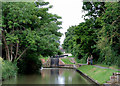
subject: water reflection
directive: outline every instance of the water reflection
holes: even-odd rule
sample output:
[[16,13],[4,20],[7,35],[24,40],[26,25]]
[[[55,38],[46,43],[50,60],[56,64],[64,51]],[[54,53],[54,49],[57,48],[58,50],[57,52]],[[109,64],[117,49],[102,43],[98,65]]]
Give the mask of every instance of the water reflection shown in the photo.
[[56,84],[65,84],[65,77],[61,76],[58,76],[58,80],[57,78],[58,83]]
[[90,82],[89,82],[85,79],[78,73],[74,70],[72,69],[65,69],[59,68],[61,69],[57,68],[46,68],[41,70],[41,74],[35,74],[23,75],[19,75],[15,78],[13,78],[9,80],[4,81],[3,84],[90,84]]

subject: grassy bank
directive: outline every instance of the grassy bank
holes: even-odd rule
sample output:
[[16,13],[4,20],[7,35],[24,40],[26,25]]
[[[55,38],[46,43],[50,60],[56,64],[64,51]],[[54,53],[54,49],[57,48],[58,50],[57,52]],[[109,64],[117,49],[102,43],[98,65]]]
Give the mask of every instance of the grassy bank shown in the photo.
[[95,67],[91,65],[84,65],[78,68],[81,72],[82,72],[87,75],[91,78],[95,80],[97,80],[97,82],[101,84],[106,83],[106,81],[109,81],[110,77],[111,75],[112,77],[112,73],[117,72],[118,72],[118,71],[110,69],[103,69]]
[[62,58],[61,60],[66,64],[75,64],[73,63],[68,59],[70,58]]
[[16,63],[9,62],[9,61],[2,60],[2,78],[3,80],[16,75],[17,73],[17,68]]

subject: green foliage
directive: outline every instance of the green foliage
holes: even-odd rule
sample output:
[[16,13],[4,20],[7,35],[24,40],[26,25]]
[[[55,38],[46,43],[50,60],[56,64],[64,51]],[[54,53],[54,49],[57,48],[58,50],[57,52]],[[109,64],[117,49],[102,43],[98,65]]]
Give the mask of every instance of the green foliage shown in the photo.
[[39,55],[39,60],[44,59],[45,59],[46,62],[49,57],[44,57],[41,55]]
[[[66,34],[66,38],[64,42],[64,46],[63,44],[64,49],[70,50],[68,51],[80,59],[83,58],[86,62],[87,57],[91,54],[90,53],[92,54],[93,49],[90,47],[93,46],[95,44],[95,40],[93,39],[96,39],[96,35],[94,29],[91,29],[91,24],[90,20],[88,20],[84,23],[80,23],[78,26],[72,27],[69,28],[67,33]],[[72,35],[73,34],[75,35]]]
[[[84,2],[83,5],[83,10],[88,12],[84,15],[85,22],[80,23],[78,26],[74,26],[70,27],[66,33],[66,37],[64,41],[63,47],[66,51],[67,52],[71,53],[78,58],[77,61],[82,63],[86,62],[86,60],[90,54],[92,54],[95,62],[99,63],[103,63],[107,65],[113,65],[111,64],[119,65],[120,63],[119,57],[120,57],[119,53],[120,51],[120,15],[120,10],[119,12],[120,7],[120,3],[116,2],[111,3],[99,2]],[[79,60],[80,58],[80,61]]]
[[39,72],[39,70],[41,67],[42,66],[42,62],[41,61],[37,55],[38,54],[34,52],[33,54],[33,52],[29,50],[28,52],[27,50],[27,54],[23,56],[22,60],[18,62],[18,68],[19,68],[18,72],[21,73],[32,73]]
[[84,58],[80,59],[76,58],[76,61],[77,63],[86,64],[86,60]]
[[73,51],[73,49],[72,49],[74,45],[74,35],[75,37],[74,30],[75,26],[73,26],[69,28],[65,34],[66,35],[66,39],[64,41],[63,47],[66,51],[67,52],[69,53]]
[[85,11],[87,11],[87,12],[84,16],[85,21],[87,19],[89,19],[85,17],[88,17],[93,20],[93,23],[98,16],[100,17],[104,12],[105,10],[105,2],[94,2],[90,1],[92,2],[83,2],[83,7],[81,8]]
[[120,14],[119,10],[120,6],[120,4],[118,3],[106,3],[106,10],[104,14],[104,15],[101,16],[101,23],[103,27],[99,30],[98,35],[98,39],[96,47],[100,50],[100,55],[99,62],[103,63],[103,62],[108,65],[112,65],[113,64],[117,65],[119,64],[119,60],[120,54],[119,56],[120,48],[120,40],[119,36],[120,34],[119,32],[120,28],[119,30],[120,24],[118,22],[120,18],[119,16]]
[[62,55],[63,53],[63,51],[62,53],[59,49],[57,55]]
[[[61,53],[58,48],[60,44],[59,45],[59,40],[62,34],[59,32],[57,31],[62,28],[59,26],[63,23],[57,19],[61,19],[61,17],[55,14],[48,13],[48,11],[52,6],[47,2],[3,2],[2,5],[2,17],[3,33],[4,37],[3,46],[3,52],[5,52],[3,55],[4,58],[9,60],[13,62],[17,60],[18,63],[17,64],[19,68],[19,72],[22,73],[29,73],[38,72],[42,65],[41,61],[39,56],[41,55],[44,57],[52,56],[57,54],[61,54]],[[7,50],[6,48],[7,46]],[[46,7],[43,7],[44,6]]]
[[[17,55],[7,56],[5,56],[5,53],[4,56],[5,57],[15,58],[13,60],[20,59],[20,57],[24,54],[24,50],[29,50],[29,49],[40,54],[44,56],[51,56],[60,53],[58,49],[59,45],[59,41],[60,37],[62,34],[59,32],[57,31],[61,28],[60,26],[62,22],[57,20],[62,18],[61,17],[55,14],[48,13],[48,10],[53,6],[49,6],[49,3],[47,2],[18,2],[3,2],[2,5],[2,12],[3,22],[2,20],[3,28],[3,33],[5,36],[6,41],[9,48],[10,49],[12,49],[12,53],[16,53],[17,49],[17,44],[19,45],[18,47],[17,58],[14,57]],[[5,48],[6,46],[4,42],[3,47],[3,51],[7,52],[11,50],[5,50]],[[45,5],[46,5],[46,7],[42,7]]]
[[2,63],[2,79],[6,79],[10,77],[15,76],[17,73],[18,68],[17,67],[17,63],[15,62],[13,63],[6,60],[3,60]]

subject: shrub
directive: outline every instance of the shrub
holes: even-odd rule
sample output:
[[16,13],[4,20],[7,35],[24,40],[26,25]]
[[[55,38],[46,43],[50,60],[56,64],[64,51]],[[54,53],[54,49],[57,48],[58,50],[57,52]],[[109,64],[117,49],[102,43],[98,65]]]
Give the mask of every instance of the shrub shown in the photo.
[[3,60],[2,63],[2,78],[5,79],[9,77],[14,76],[18,73],[17,72],[18,69],[16,65],[16,62],[13,63],[6,60]]
[[35,58],[35,56],[31,54],[31,56],[28,55],[28,57],[23,57],[23,59],[22,60],[18,62],[18,65],[19,71],[17,72],[22,73],[32,73],[39,72],[40,67],[41,69],[42,64],[41,60],[36,56]]

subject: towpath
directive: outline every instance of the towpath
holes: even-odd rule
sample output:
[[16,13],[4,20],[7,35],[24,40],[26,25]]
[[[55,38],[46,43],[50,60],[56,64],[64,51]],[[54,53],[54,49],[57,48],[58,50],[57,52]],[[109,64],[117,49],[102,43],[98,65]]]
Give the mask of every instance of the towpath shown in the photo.
[[[98,68],[105,69],[110,69],[118,71],[120,71],[120,69],[113,69],[108,67],[104,67],[97,65],[92,65]],[[71,57],[71,58],[68,59],[73,63],[76,63],[75,59]],[[88,65],[86,64],[79,64],[82,65]]]

